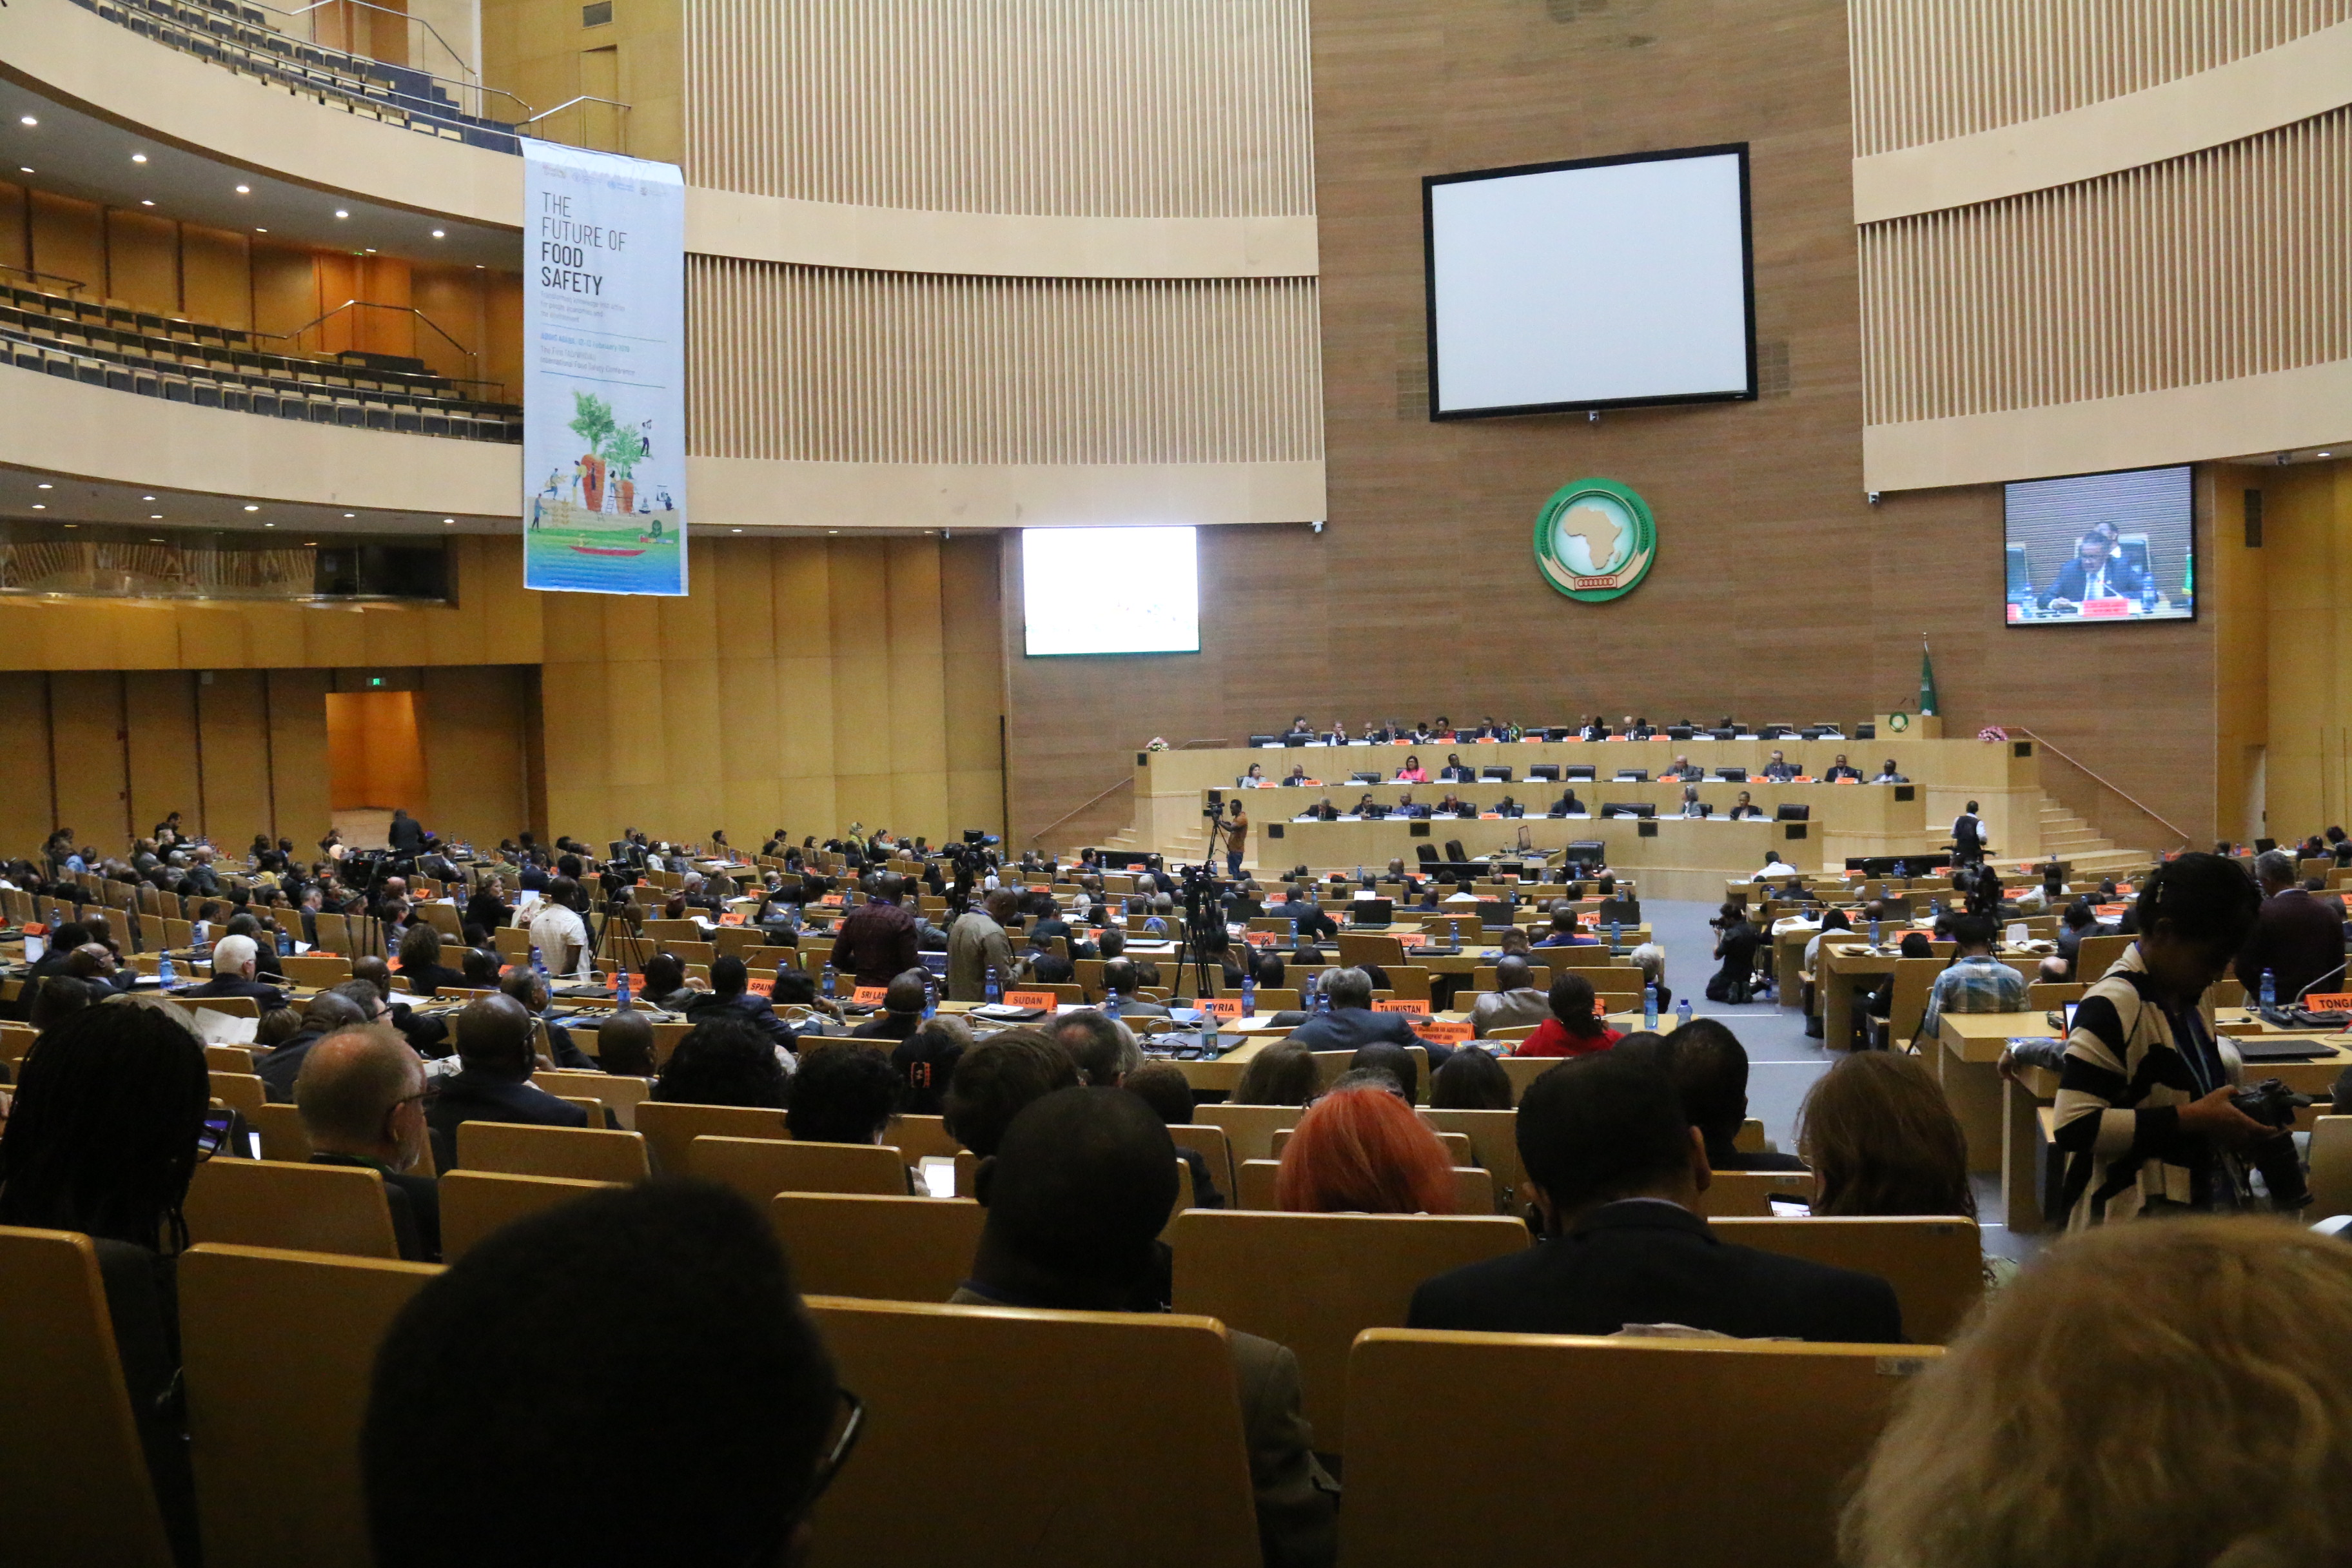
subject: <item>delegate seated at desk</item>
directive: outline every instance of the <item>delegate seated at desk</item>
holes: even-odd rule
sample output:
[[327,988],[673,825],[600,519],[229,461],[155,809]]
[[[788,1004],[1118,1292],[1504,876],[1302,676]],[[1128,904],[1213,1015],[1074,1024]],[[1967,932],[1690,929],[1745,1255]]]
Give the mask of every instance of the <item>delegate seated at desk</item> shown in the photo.
[[1376,820],[1386,814],[1386,808],[1374,800],[1367,790],[1348,814],[1360,820]]
[[1881,773],[1869,782],[1877,784],[1906,784],[1910,782],[1898,769],[1895,759],[1889,758],[1885,762]]
[[1763,771],[1762,776],[1767,782],[1784,783],[1793,782],[1799,774],[1799,768],[1786,761],[1782,752],[1776,749],[1771,753],[1770,760]]
[[1303,764],[1296,764],[1290,774],[1282,781],[1283,787],[1304,787],[1309,783]]
[[1849,763],[1846,754],[1839,753],[1832,766],[1824,774],[1826,781],[1832,784],[1847,780],[1861,781],[1864,775]]
[[2104,532],[2095,530],[2080,537],[2075,555],[2062,569],[2040,603],[2043,611],[2074,615],[2089,600],[2115,598],[2140,600],[2147,586],[2146,579],[2129,561],[2113,553],[2114,544]]
[[1693,765],[1685,755],[1678,755],[1671,767],[1659,774],[1660,782],[1696,782],[1705,778],[1704,771]]
[[1341,814],[1327,796],[1293,819],[1298,821],[1337,821]]
[[1760,808],[1752,804],[1749,791],[1743,790],[1738,793],[1738,800],[1727,814],[1729,820],[1743,820],[1760,817],[1764,815]]
[[1505,818],[1523,818],[1525,815],[1525,808],[1512,797],[1507,795],[1496,805],[1496,810],[1498,816]]
[[1434,815],[1439,816],[1475,817],[1478,810],[1475,804],[1463,801],[1449,792],[1436,806]]
[[1415,803],[1409,791],[1401,799],[1391,814],[1397,816],[1412,819],[1428,819],[1432,814],[1430,806],[1426,804]]
[[1408,754],[1403,764],[1394,775],[1395,783],[1424,784],[1430,781],[1417,755]]
[[1571,816],[1589,816],[1588,808],[1577,796],[1571,787],[1566,787],[1562,795],[1553,803],[1548,813],[1549,817],[1560,818]]
[[1449,752],[1446,763],[1437,775],[1439,783],[1472,782],[1475,778],[1475,771],[1463,763],[1457,753]]
[[1695,783],[1685,783],[1684,786],[1678,815],[1685,818],[1703,818],[1709,815],[1709,808],[1699,800],[1697,786]]

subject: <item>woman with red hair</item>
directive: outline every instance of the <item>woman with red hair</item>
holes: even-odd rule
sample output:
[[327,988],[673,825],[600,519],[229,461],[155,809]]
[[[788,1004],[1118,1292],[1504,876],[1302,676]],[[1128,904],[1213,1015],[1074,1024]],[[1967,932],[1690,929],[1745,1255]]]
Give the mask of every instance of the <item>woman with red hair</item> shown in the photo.
[[1337,1089],[1314,1102],[1284,1145],[1276,1194],[1280,1209],[1290,1212],[1451,1215],[1455,1210],[1450,1157],[1437,1137],[1397,1095],[1375,1084]]

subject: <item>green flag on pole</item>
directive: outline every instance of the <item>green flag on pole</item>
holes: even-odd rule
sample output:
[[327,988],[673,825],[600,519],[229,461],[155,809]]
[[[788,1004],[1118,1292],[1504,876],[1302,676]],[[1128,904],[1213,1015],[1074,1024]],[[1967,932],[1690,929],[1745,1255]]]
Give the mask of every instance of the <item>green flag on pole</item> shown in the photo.
[[1923,639],[1923,654],[1919,694],[1919,710],[1922,716],[1934,716],[1939,711],[1931,654],[1927,644]]

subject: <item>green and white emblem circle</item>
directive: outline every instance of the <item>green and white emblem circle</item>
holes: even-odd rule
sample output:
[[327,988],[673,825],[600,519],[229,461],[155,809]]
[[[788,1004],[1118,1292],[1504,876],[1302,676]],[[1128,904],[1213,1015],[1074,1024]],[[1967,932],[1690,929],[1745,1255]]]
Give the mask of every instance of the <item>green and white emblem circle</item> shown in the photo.
[[1888,714],[1887,726],[1891,732],[1899,733],[1906,732],[1912,724],[1908,712],[1898,711]]
[[1645,500],[1629,487],[1610,479],[1590,478],[1575,480],[1555,492],[1539,510],[1534,528],[1534,551],[1538,569],[1550,585],[1567,597],[1586,602],[1605,602],[1627,594],[1643,579],[1656,554],[1655,524]]

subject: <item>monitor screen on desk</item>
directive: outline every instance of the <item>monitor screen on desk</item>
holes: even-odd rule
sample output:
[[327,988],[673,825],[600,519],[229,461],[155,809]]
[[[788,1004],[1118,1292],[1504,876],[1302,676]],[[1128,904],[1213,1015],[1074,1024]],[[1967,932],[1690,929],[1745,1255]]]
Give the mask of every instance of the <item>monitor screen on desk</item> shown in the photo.
[[1079,527],[1024,530],[1021,537],[1025,652],[1032,656],[1200,651],[1196,532],[1188,527]]
[[2178,467],[2011,483],[2005,487],[2005,619],[2010,626],[2033,626],[2194,618],[2193,514],[2190,468]]
[[1423,182],[1432,418],[1442,419],[1619,405],[1752,398],[1756,394],[1749,258],[1747,147],[1734,144],[1427,176]]

